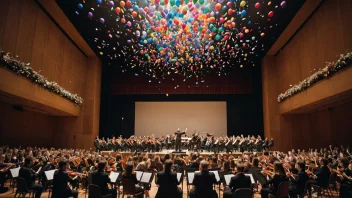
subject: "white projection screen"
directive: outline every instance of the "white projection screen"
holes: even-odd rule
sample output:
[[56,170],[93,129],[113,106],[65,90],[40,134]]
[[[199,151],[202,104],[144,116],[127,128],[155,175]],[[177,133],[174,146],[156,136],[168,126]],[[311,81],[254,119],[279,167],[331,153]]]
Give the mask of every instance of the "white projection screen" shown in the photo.
[[153,134],[157,137],[171,134],[176,132],[177,128],[183,129],[188,128],[187,135],[190,136],[195,131],[200,132],[201,136],[205,134],[205,132],[212,133],[216,136],[220,136],[227,135],[227,121],[226,102],[136,102],[135,107],[135,136],[149,136]]

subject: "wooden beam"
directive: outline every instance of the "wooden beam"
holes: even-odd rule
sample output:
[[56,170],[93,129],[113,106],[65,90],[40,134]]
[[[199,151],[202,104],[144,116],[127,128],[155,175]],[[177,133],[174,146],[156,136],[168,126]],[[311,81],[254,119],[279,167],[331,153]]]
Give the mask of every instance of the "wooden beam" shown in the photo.
[[320,4],[323,0],[307,0],[302,6],[286,28],[273,45],[267,53],[267,55],[276,55],[284,46],[299,29],[304,23],[308,18]]
[[56,116],[79,116],[80,112],[80,107],[76,105],[72,102],[67,99],[62,97],[57,94],[51,92],[33,83],[27,79],[23,77],[16,75],[15,73],[4,68],[0,68],[0,101],[2,101],[10,104],[23,106],[26,109],[45,114]]
[[55,0],[37,0],[58,24],[67,34],[80,49],[84,52],[86,56],[92,56],[92,57],[96,56],[96,55],[74,26],[67,17],[63,11],[56,2]]

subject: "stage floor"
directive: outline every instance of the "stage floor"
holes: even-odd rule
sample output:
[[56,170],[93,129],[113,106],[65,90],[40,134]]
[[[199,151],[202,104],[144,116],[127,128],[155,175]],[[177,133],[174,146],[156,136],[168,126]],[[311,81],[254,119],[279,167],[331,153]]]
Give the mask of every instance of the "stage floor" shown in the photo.
[[[101,155],[116,156],[117,154],[121,154],[123,157],[131,155],[133,155],[134,152],[123,152],[105,151],[100,151]],[[241,156],[243,154],[247,154],[257,153],[258,155],[262,155],[262,152],[231,152],[233,153],[219,152],[221,153],[216,153],[228,156],[230,156],[231,155],[235,157]],[[176,150],[172,149],[168,150],[164,149],[162,151],[158,152],[139,152],[142,153],[148,153],[161,156],[168,154],[171,154]],[[203,156],[213,155],[214,153],[215,152],[202,151],[204,152],[198,152]],[[183,150],[181,151],[186,153],[188,155],[196,152],[193,151]]]

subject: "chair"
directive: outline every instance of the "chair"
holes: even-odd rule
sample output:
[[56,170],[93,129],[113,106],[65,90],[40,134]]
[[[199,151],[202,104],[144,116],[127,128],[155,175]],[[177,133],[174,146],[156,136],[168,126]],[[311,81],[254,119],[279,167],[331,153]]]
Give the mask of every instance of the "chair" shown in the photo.
[[253,191],[249,188],[240,188],[238,189],[237,189],[234,193],[232,197],[235,198],[252,198],[253,196]]
[[323,186],[325,187],[317,185],[312,185],[313,188],[317,190],[317,194],[319,198],[320,195],[320,197],[324,197],[321,195],[324,194],[326,192],[330,198],[332,197],[329,191],[329,185],[327,186]]
[[134,180],[128,179],[122,179],[122,181],[121,182],[123,187],[122,198],[124,198],[125,195],[130,195],[134,197],[137,197],[135,196],[140,195],[144,193],[142,192],[136,193],[136,189],[135,184],[133,181]]
[[332,190],[335,191],[336,191],[336,192],[339,197],[339,190],[337,188],[337,173],[335,172],[331,174],[329,180],[329,191],[332,196]]
[[103,196],[101,194],[100,187],[96,185],[92,184],[89,184],[88,189],[88,198],[110,198],[112,197],[111,194],[110,194]]
[[16,197],[18,193],[19,197],[21,194],[24,198],[28,192],[31,198],[32,197],[34,198],[34,191],[28,189],[26,181],[22,178],[21,177],[17,177],[16,180],[16,192],[14,197]]
[[289,193],[289,182],[283,182],[279,184],[276,195],[270,194],[269,193],[269,198],[282,198],[286,197],[284,198],[288,197]]

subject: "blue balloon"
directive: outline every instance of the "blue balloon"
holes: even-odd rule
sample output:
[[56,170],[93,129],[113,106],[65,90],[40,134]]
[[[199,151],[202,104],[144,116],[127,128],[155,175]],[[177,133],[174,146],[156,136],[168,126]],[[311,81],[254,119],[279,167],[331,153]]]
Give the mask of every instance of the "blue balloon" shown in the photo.
[[176,6],[179,7],[180,5],[180,0],[176,0]]
[[138,5],[134,5],[133,8],[135,11],[138,11],[139,9]]
[[244,17],[247,15],[247,11],[245,10],[244,9],[241,13],[241,16]]
[[102,2],[102,0],[96,0],[97,5],[98,4],[101,4]]
[[175,16],[170,12],[168,14],[168,18],[171,19]]
[[147,39],[148,43],[152,43],[152,39],[150,38]]
[[83,5],[80,3],[79,2],[78,7],[79,9],[83,9]]
[[222,11],[226,11],[227,10],[227,6],[225,4],[222,8]]

